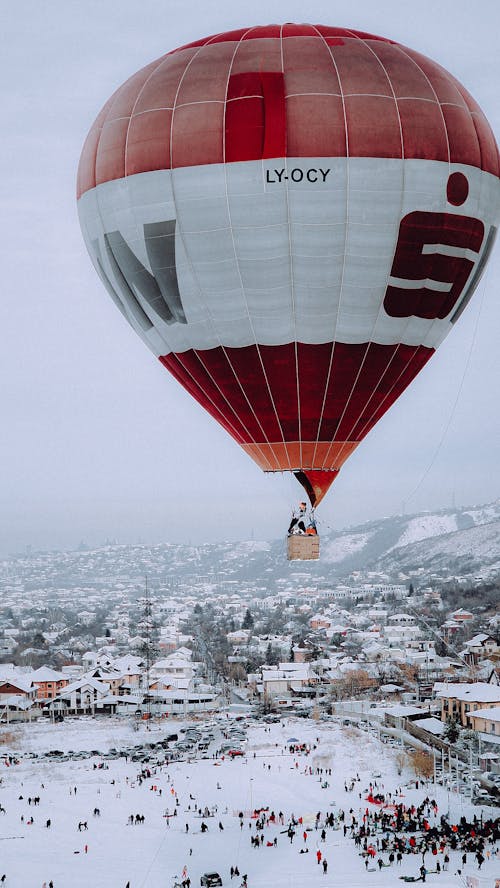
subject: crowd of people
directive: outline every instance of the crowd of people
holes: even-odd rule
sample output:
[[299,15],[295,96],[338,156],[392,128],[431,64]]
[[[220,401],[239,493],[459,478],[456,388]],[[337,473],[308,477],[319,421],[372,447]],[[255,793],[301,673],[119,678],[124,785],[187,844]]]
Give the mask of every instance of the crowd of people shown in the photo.
[[[379,869],[385,866],[401,865],[404,855],[418,855],[421,862],[418,870],[419,876],[402,878],[408,881],[426,881],[426,876],[429,872],[440,873],[449,869],[452,853],[456,866],[456,874],[461,875],[463,867],[470,861],[474,861],[479,871],[486,858],[490,859],[492,855],[499,857],[500,819],[482,819],[474,815],[471,821],[462,815],[457,823],[451,821],[449,814],[440,813],[436,799],[426,796],[419,805],[406,805],[401,799],[404,790],[400,786],[394,794],[377,791],[376,785],[370,783],[365,799],[369,804],[357,814],[352,806],[346,814],[342,809],[338,816],[345,836],[351,837],[364,860],[365,868],[370,869],[370,861],[376,861]],[[347,793],[353,793],[360,780],[359,774],[343,785]]]

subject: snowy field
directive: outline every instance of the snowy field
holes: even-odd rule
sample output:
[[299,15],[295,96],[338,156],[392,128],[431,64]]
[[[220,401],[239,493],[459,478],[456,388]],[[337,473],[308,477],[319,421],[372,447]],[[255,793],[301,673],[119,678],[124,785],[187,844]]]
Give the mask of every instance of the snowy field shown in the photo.
[[[351,837],[340,829],[327,829],[325,842],[315,828],[316,814],[345,810],[347,822],[351,808],[360,818],[370,804],[366,799],[369,783],[377,781],[377,791],[394,794],[402,786],[400,802],[419,804],[426,795],[437,800],[438,818],[450,808],[451,821],[481,813],[481,809],[433,785],[418,789],[408,786],[409,772],[398,777],[395,759],[398,751],[355,728],[296,719],[268,726],[257,724],[249,728],[247,756],[231,760],[206,759],[154,767],[150,778],[139,776],[145,765],[122,758],[105,762],[98,758],[57,763],[22,758],[18,765],[1,765],[0,802],[6,813],[0,813],[0,875],[6,873],[5,888],[40,888],[51,880],[55,888],[127,888],[172,888],[176,876],[190,877],[192,888],[198,888],[202,873],[217,870],[225,884],[239,888],[241,878],[230,879],[230,867],[237,865],[241,876],[248,873],[248,888],[329,888],[333,886],[401,886],[403,875],[418,876],[422,856],[405,854],[400,866],[367,869]],[[118,748],[161,739],[166,733],[179,730],[180,722],[163,723],[161,728],[136,732],[128,721],[87,719],[57,725],[41,724],[11,727],[9,748],[20,751]],[[464,875],[478,876],[477,888],[494,885],[500,874],[500,858],[493,853],[479,872],[472,854],[463,868],[460,851],[451,852],[448,872],[428,873],[426,882],[444,887],[465,885]],[[284,814],[284,824],[270,824],[264,830],[265,842],[257,849],[250,842],[256,831],[252,810],[264,808]],[[290,754],[288,741],[293,738],[316,747],[307,755]],[[291,843],[285,829],[291,815],[304,819]],[[203,834],[195,807],[213,810],[214,816],[204,818],[209,830]],[[316,860],[318,848],[329,863],[326,874]],[[348,793],[343,785],[358,773],[361,778]],[[483,809],[484,817],[499,815],[496,809]],[[135,815],[144,816],[144,822],[135,824]],[[28,800],[40,796],[36,806]],[[242,829],[238,813],[244,813]]]

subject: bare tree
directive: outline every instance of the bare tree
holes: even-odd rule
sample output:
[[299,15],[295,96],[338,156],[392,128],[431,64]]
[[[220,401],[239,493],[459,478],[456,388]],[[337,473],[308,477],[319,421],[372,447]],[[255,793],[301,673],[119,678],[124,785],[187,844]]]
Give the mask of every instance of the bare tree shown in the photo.
[[433,774],[433,758],[427,751],[420,749],[414,749],[409,754],[409,760],[416,776],[422,778],[429,779]]

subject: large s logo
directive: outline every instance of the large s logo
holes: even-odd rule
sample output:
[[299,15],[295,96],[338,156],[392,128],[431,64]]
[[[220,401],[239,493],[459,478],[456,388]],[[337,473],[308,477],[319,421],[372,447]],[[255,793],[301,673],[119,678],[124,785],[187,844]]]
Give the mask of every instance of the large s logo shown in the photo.
[[[456,311],[450,320],[455,320],[468,302],[479,280],[494,241],[496,229],[491,227],[482,253],[485,232],[483,222],[473,217],[451,213],[414,211],[401,219],[396,248],[388,286],[384,298],[384,308],[388,315],[399,318],[414,316],[427,319],[444,319],[457,307]],[[448,202],[457,205],[464,203],[468,192],[467,179],[460,173],[453,173],[448,180]]]
[[388,315],[395,317],[415,316],[428,319],[445,318],[454,308],[463,292],[479,254],[484,236],[484,225],[480,220],[453,214],[416,211],[409,214],[401,220],[398,239],[390,277],[384,300],[384,307]]

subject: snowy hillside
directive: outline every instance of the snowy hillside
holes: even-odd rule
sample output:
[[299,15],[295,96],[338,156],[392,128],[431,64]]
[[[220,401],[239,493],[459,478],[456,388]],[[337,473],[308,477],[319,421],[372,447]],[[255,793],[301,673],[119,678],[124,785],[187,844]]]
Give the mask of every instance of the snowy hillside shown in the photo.
[[397,549],[379,558],[379,564],[383,564],[385,570],[410,571],[416,564],[428,574],[440,575],[443,579],[450,577],[473,577],[478,580],[491,578],[500,575],[500,519],[490,523],[451,533],[444,533]]
[[411,544],[415,542],[433,537],[437,537],[458,530],[456,514],[444,514],[442,515],[422,515],[412,519],[408,522],[407,526],[402,535],[393,549]]
[[[325,584],[344,579],[353,571],[373,570],[399,582],[418,574],[419,582],[435,577],[462,576],[473,580],[500,575],[500,501],[489,504],[404,516],[393,516],[336,532],[330,531],[318,524],[321,541],[321,555],[318,562],[301,562],[301,579]],[[170,586],[199,584],[288,582],[297,571],[297,562],[289,563],[286,559],[286,542],[284,537],[273,541],[224,542],[194,546],[166,543],[159,545],[112,545],[93,550],[58,553],[38,553],[6,559],[0,563],[0,580],[27,592],[37,588],[80,588],[83,583],[108,589],[110,584],[117,589],[123,581],[136,580],[138,587],[142,587],[145,573],[153,581]]]
[[500,575],[500,501],[491,504],[410,516],[395,516],[323,538],[322,563],[335,566],[337,572],[370,568],[385,573],[392,578],[411,576],[417,571],[425,578],[437,575],[447,578],[456,575],[475,580]]

